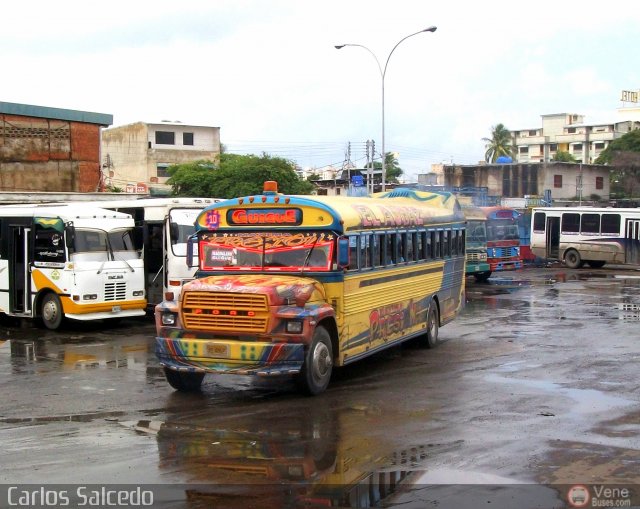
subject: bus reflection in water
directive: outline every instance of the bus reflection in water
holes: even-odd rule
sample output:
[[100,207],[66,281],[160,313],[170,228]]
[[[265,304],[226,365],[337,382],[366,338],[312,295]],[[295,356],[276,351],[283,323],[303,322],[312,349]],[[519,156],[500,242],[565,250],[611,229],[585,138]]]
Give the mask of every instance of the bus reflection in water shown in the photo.
[[202,415],[165,422],[139,421],[135,426],[135,431],[155,434],[158,444],[160,468],[175,475],[188,477],[193,484],[186,490],[186,498],[197,507],[221,507],[245,509],[258,500],[261,507],[291,507],[317,505],[328,507],[369,507],[380,503],[399,489],[404,482],[409,482],[414,471],[424,470],[423,465],[427,458],[426,446],[397,451],[382,439],[373,441],[370,437],[343,432],[352,426],[379,417],[360,410],[349,409],[338,412],[329,408],[304,407],[283,414],[265,409],[256,411],[254,406],[243,410],[234,409],[232,418],[213,418]]

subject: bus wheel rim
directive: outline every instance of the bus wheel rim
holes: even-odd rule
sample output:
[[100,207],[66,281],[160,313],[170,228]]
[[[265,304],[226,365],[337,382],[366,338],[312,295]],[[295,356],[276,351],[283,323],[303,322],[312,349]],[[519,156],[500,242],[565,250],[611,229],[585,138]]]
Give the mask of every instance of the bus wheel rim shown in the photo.
[[58,312],[57,307],[54,302],[48,301],[50,302],[46,302],[43,308],[43,316],[44,320],[50,322],[56,319]]
[[319,343],[314,350],[313,355],[312,369],[313,375],[316,380],[321,380],[327,377],[331,371],[332,362],[329,350],[324,343]]

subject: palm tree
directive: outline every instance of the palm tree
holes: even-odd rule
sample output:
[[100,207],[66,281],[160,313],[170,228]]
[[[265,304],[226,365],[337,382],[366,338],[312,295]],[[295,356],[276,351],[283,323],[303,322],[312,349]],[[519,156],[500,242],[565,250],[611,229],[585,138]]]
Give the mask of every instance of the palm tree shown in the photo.
[[495,163],[499,156],[507,156],[512,157],[513,153],[512,140],[510,131],[501,123],[500,123],[492,127],[491,132],[491,138],[483,138],[482,141],[486,143],[485,162]]

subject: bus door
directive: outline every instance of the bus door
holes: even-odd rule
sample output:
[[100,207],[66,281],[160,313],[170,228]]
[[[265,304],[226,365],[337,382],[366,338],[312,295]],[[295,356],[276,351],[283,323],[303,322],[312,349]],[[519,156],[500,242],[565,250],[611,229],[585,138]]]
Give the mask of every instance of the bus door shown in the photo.
[[630,218],[626,220],[625,232],[626,230],[625,238],[625,262],[632,264],[640,264],[640,219]]
[[546,253],[547,258],[552,259],[559,259],[560,227],[560,217],[553,217],[547,216],[546,233],[546,244],[547,248]]
[[165,260],[163,247],[165,242],[163,222],[146,222],[144,225],[144,260],[146,279],[147,299],[149,303],[157,303],[163,301],[164,287],[164,270]]
[[30,269],[29,258],[31,250],[30,245],[31,222],[27,225],[13,224],[9,225],[9,240],[10,244],[9,259],[9,289],[10,299],[9,304],[11,312],[16,314],[31,313],[31,300]]

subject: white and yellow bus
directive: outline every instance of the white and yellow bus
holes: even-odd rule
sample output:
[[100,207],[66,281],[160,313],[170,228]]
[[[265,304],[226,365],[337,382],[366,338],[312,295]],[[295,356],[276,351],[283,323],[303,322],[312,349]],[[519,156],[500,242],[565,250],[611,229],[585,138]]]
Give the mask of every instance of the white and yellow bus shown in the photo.
[[205,373],[230,373],[260,375],[296,375],[303,391],[316,395],[327,388],[334,366],[344,366],[414,337],[427,346],[437,345],[439,327],[454,319],[464,305],[465,247],[465,218],[454,195],[401,189],[368,197],[297,196],[277,194],[275,182],[266,182],[263,194],[223,201],[204,209],[197,219],[196,228],[199,263],[196,279],[184,285],[179,300],[170,294],[156,308],[156,353],[170,384],[178,390],[199,390]]
[[151,309],[162,300],[165,292],[172,291],[178,294],[183,284],[193,279],[196,268],[187,266],[186,259],[187,240],[195,231],[195,221],[199,213],[207,206],[220,201],[220,199],[209,198],[166,197],[168,198],[145,198],[134,200],[112,200],[93,202],[96,206],[129,214],[134,218],[138,234],[136,235],[144,262],[147,302]]
[[10,316],[39,319],[48,329],[58,329],[64,317],[77,320],[90,320],[128,317],[144,315],[146,306],[143,262],[134,246],[133,237],[134,220],[130,215],[81,204],[37,205],[8,205],[0,207],[0,312]]

